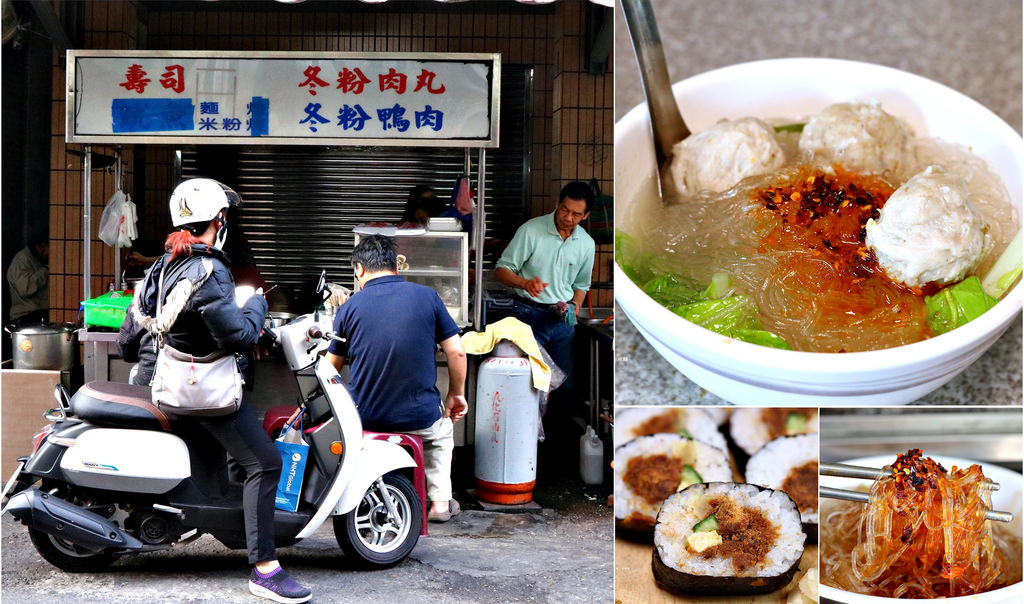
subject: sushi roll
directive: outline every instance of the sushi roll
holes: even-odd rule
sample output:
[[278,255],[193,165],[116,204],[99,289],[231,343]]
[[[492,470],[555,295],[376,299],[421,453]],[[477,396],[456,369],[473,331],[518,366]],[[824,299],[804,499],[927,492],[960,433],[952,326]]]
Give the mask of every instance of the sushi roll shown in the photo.
[[784,491],[793,499],[799,509],[804,531],[811,543],[817,543],[818,526],[818,439],[815,433],[793,436],[785,436],[774,439],[765,445],[754,454],[747,463],[745,476],[746,482]]
[[684,436],[689,436],[725,451],[727,446],[724,436],[718,431],[717,423],[702,409],[681,407],[643,407],[619,410],[616,414],[615,420],[614,441],[617,445],[625,443],[637,437],[660,433],[678,433]]
[[732,440],[738,448],[743,462],[768,442],[778,437],[818,432],[818,410],[813,408],[737,408],[731,413],[729,433]]
[[804,549],[805,536],[801,529],[799,512],[790,497],[783,492],[745,483],[705,483],[693,485],[668,497],[659,512],[655,529],[652,568],[656,582],[662,589],[679,594],[726,595],[769,593],[785,587],[797,572]]
[[707,481],[727,481],[733,478],[727,453],[700,441],[674,434],[657,434],[634,439],[615,449],[614,478],[614,508],[616,523],[624,536],[645,538],[649,542],[650,534],[662,503],[667,496],[690,485]]

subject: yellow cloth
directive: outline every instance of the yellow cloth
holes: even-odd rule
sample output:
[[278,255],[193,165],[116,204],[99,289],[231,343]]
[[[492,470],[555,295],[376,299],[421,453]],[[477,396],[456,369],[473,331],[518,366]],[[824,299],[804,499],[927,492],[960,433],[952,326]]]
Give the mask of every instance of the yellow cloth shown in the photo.
[[536,341],[530,326],[513,317],[508,317],[487,326],[484,332],[470,332],[462,335],[463,345],[468,354],[485,354],[491,351],[500,340],[508,340],[515,344],[527,354],[531,369],[533,385],[539,390],[548,391],[550,386],[551,368],[543,361],[540,348]]

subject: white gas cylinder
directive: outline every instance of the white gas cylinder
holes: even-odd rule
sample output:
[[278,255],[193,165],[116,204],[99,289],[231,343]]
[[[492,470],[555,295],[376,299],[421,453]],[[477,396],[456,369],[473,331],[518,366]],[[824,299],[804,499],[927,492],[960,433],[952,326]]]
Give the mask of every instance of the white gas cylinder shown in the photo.
[[487,502],[503,504],[530,503],[536,479],[539,412],[539,391],[533,388],[530,363],[519,348],[510,342],[502,340],[496,346],[491,356],[481,363],[477,381],[475,431],[475,475],[478,498]]
[[580,473],[584,483],[592,485],[603,483],[603,463],[604,451],[602,441],[591,426],[587,426],[586,433],[580,437]]

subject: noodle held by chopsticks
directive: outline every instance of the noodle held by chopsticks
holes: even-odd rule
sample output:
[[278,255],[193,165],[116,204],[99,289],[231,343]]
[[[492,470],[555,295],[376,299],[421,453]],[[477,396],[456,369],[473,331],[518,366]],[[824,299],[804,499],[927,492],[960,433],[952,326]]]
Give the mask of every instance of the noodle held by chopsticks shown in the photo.
[[827,513],[823,525],[822,582],[847,591],[887,597],[914,598],[950,597],[978,593],[1006,584],[1008,577],[1004,575],[1004,558],[991,522],[984,519],[985,510],[991,509],[991,495],[979,465],[975,464],[966,469],[953,468],[950,472],[930,458],[924,458],[918,448],[899,456],[892,466],[893,473],[873,483],[870,490],[871,500],[867,505],[847,502],[833,506],[837,510]]

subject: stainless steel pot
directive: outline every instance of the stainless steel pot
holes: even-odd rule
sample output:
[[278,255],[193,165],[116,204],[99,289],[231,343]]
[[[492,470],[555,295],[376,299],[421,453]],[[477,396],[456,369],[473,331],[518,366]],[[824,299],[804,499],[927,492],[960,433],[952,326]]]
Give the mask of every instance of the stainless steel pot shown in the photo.
[[17,327],[9,326],[5,328],[13,337],[13,361],[15,369],[52,370],[69,371],[75,366],[77,357],[77,326],[70,323],[44,323],[46,324],[29,325]]

